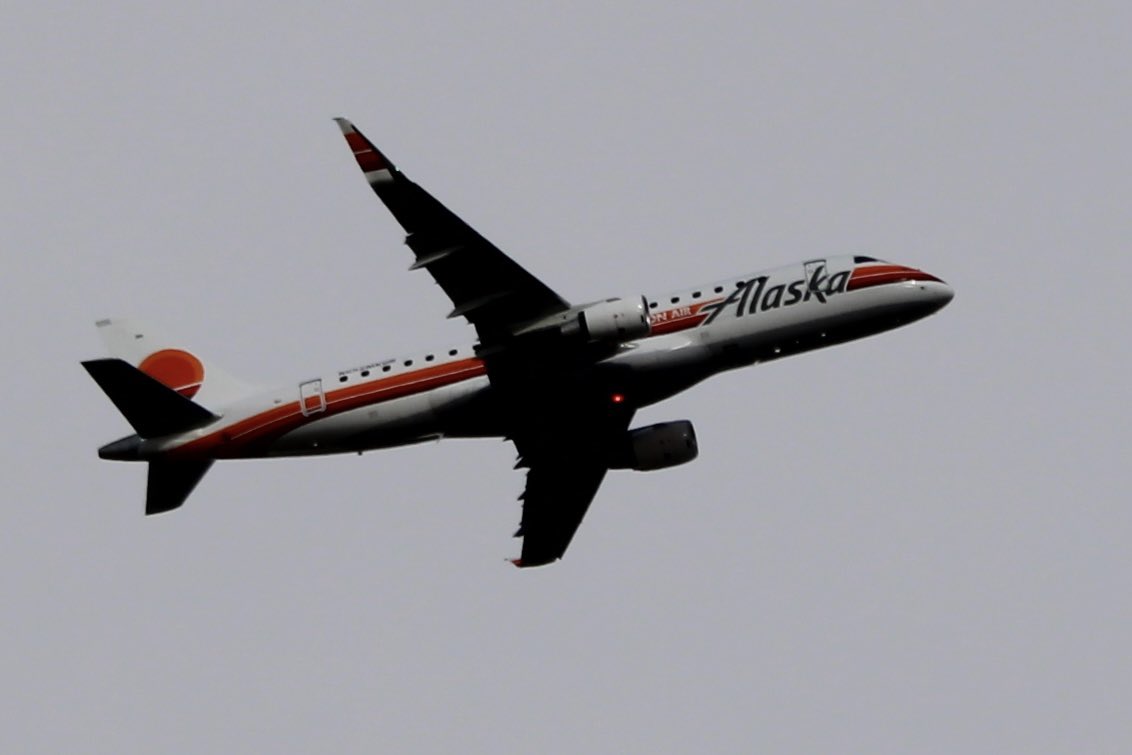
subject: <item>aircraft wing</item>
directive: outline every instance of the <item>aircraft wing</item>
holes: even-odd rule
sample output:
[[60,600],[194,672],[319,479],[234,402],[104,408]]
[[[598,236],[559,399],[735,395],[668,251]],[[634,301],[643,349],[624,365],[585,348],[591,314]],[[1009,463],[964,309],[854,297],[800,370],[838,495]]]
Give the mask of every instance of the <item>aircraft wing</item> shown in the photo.
[[567,457],[555,463],[532,464],[527,476],[526,487],[522,496],[523,512],[521,524],[516,536],[523,537],[522,556],[512,562],[518,567],[530,567],[548,564],[562,557],[577,530],[607,471],[606,464],[583,458]]
[[523,503],[521,525],[515,537],[523,536],[522,556],[514,561],[517,566],[528,567],[548,564],[562,557],[588,509],[608,469],[609,461],[624,436],[634,412],[611,397],[608,384],[595,384],[580,393],[572,395],[556,388],[553,377],[538,378],[534,373],[511,375],[503,374],[523,386],[510,393],[527,410],[520,413],[512,406],[511,415],[517,417],[511,437],[519,453],[518,467],[529,467],[525,489],[520,498]]
[[542,282],[525,270],[400,171],[348,119],[336,118],[337,122],[370,186],[407,233],[406,242],[417,258],[410,269],[426,268],[453,302],[454,307],[448,317],[463,316],[475,326],[482,342],[489,342],[511,334],[520,325],[568,309],[570,305]]

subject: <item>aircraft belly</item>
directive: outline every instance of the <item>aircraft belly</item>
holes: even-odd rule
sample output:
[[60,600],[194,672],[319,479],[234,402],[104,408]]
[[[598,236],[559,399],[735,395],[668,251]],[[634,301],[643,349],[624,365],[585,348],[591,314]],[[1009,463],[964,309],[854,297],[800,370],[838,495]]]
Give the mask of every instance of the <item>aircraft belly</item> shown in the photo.
[[716,371],[711,365],[710,352],[703,338],[703,328],[691,332],[659,336],[636,342],[633,348],[606,360],[603,364],[621,368],[627,368],[635,406],[645,406],[656,403],[672,396],[707,378]]
[[833,345],[898,327],[934,312],[938,305],[926,301],[920,290],[923,284],[876,287],[822,302],[815,301],[792,307],[745,313],[740,316],[729,316],[684,332],[659,336],[636,342],[633,347],[609,359],[605,363],[628,367],[634,377],[635,403],[642,406],[662,401],[717,373]]
[[272,455],[323,454],[384,448],[438,438],[446,435],[446,419],[488,387],[486,377],[479,377],[431,390],[379,402],[339,412],[334,412],[334,401],[329,403],[324,417],[314,416],[309,422],[277,439],[271,449]]
[[880,287],[857,292],[821,303],[813,302],[790,309],[782,308],[735,318],[711,328],[711,335],[704,334],[712,353],[723,369],[750,365],[837,344],[889,330],[925,316],[935,310],[935,305],[921,296],[920,286],[911,284]]
[[508,427],[503,410],[487,376],[482,376],[432,392],[431,400],[437,423],[445,437],[475,438],[480,437],[502,437],[506,435]]

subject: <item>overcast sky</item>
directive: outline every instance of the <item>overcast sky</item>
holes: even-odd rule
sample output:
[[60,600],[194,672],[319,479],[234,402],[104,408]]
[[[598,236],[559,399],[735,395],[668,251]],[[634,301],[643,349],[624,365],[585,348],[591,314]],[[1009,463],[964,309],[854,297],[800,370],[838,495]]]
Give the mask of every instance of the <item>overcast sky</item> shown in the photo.
[[[0,514],[0,751],[9,752],[703,752],[1032,753],[1125,752],[1132,737],[1132,580],[1128,386],[1132,215],[1132,13],[1126,3],[459,3],[15,3],[0,23],[3,110],[0,297],[7,383],[1,421],[6,492]],[[331,118],[348,115],[413,178],[569,300],[658,292],[825,254],[864,253],[924,268],[954,285],[956,300],[932,319],[874,338],[719,377],[638,416],[638,424],[687,417],[698,427],[701,458],[671,471],[610,474],[564,561],[544,569],[513,570],[523,479],[503,441],[453,441],[359,456],[217,464],[181,511],[143,518],[145,467],[99,461],[95,449],[129,428],[77,363],[104,354],[92,323],[103,316],[137,316],[184,336],[184,343],[250,380],[289,381],[377,359],[470,342],[472,334],[425,272],[410,273],[400,230],[366,187]]]

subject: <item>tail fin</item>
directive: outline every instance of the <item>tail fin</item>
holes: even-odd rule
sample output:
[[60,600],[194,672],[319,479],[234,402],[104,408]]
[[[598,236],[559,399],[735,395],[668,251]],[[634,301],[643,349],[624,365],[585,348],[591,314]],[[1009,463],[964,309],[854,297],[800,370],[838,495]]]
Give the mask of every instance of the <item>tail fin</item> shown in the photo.
[[[124,460],[139,460],[138,449],[142,438],[153,438],[187,431],[213,421],[218,417],[206,409],[121,359],[111,358],[82,362],[83,366],[138,433],[105,446],[98,451],[101,458]],[[180,507],[213,463],[213,459],[181,460],[154,459],[149,462],[146,515],[166,512]]]
[[173,340],[138,321],[126,319],[108,319],[97,322],[99,333],[111,354],[139,370],[186,399],[190,399],[214,412],[221,407],[254,392],[256,387],[240,381],[186,349],[178,347]]
[[85,361],[82,365],[142,438],[151,438],[174,434],[202,426],[217,419],[216,415],[154,378],[120,359],[113,358]]
[[181,506],[214,462],[210,459],[205,460],[185,461],[154,460],[149,463],[147,489],[146,508],[145,512],[147,516],[173,510]]

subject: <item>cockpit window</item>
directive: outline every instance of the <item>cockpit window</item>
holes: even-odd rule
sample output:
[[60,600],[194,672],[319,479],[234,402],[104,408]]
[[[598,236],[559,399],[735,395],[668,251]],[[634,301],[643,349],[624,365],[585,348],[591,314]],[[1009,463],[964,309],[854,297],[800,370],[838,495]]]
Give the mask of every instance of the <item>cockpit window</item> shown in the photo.
[[857,264],[872,262],[880,262],[875,258],[867,256],[854,256],[854,263]]

